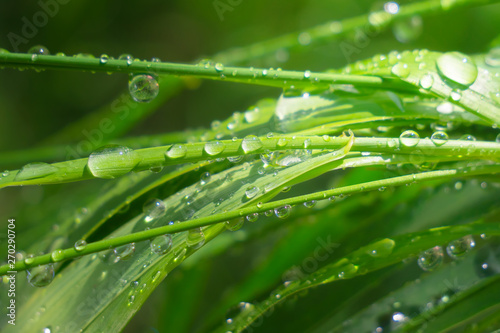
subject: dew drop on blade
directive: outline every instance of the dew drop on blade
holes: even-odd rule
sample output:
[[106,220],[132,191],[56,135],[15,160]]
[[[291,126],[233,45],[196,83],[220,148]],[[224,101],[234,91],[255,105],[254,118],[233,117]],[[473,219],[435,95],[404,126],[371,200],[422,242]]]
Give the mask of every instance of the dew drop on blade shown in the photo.
[[90,171],[95,177],[99,178],[112,179],[123,175],[131,171],[136,166],[139,161],[135,151],[127,147],[115,145],[107,145],[96,150],[89,156],[87,165]]
[[443,261],[444,255],[443,249],[439,246],[434,246],[436,247],[431,248],[420,253],[417,262],[420,268],[426,271],[431,271],[437,268],[441,265]]
[[169,234],[165,234],[167,235],[162,235],[157,237],[150,241],[150,247],[152,251],[153,252],[157,254],[162,255],[166,254],[170,249],[172,245],[172,236]]
[[42,265],[30,268],[27,271],[27,279],[29,283],[33,286],[38,287],[43,287],[49,284],[53,281],[54,277],[54,269],[53,264],[49,263],[51,264]]
[[155,77],[149,74],[134,75],[129,81],[129,91],[131,96],[136,102],[145,103],[152,101],[159,93],[159,85]]
[[450,80],[463,86],[467,87],[473,84],[476,79],[478,74],[478,70],[472,58],[466,55],[459,52],[448,52],[443,54],[438,58],[436,63],[440,74],[445,80]]

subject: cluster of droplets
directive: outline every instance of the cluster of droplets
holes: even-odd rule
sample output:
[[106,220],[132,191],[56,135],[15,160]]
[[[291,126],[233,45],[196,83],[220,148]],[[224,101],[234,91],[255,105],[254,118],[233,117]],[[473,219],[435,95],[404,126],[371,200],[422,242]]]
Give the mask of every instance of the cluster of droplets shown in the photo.
[[[227,221],[226,222],[226,229],[232,231],[236,231],[242,228],[244,224],[245,220],[249,222],[254,222],[258,220],[260,214],[255,212],[247,215],[242,218],[237,218]],[[291,215],[292,205],[284,205],[264,212],[263,215],[270,217],[274,216],[280,219],[286,219]],[[255,192],[259,190],[254,187],[249,187],[246,192],[245,196],[247,197],[248,191]],[[304,205],[310,205],[310,208],[314,207],[315,201],[310,201]],[[257,205],[258,209],[262,207],[263,203],[259,202]],[[253,197],[254,193],[249,196]]]
[[[434,270],[439,267],[443,263],[444,257],[444,249],[440,246],[436,246],[424,251],[419,254],[417,262],[420,268],[426,271],[430,271]],[[460,258],[464,256],[474,248],[475,244],[474,240],[472,236],[469,235],[452,241],[448,244],[446,248],[446,252],[451,258],[455,260]]]
[[[150,73],[145,73],[143,74],[132,74],[129,80],[129,84],[128,84],[130,95],[136,102],[143,103],[151,102],[159,94],[159,85],[156,76]],[[31,59],[33,62],[37,61],[39,55],[49,55],[50,53],[48,49],[41,45],[32,46],[27,52],[32,55]],[[129,66],[136,62],[140,62],[140,59],[135,59],[129,54],[123,54],[118,57],[118,60],[122,60],[126,61],[126,65]],[[101,65],[106,65],[114,57],[111,57],[106,54],[103,54],[98,58]],[[95,57],[90,54],[80,53],[73,56],[76,58],[82,58],[95,59]],[[157,58],[152,58],[150,62],[157,63],[161,61]],[[63,53],[57,53],[56,56],[67,56]],[[153,67],[149,63],[148,68]]]
[[[425,71],[429,64],[424,59],[428,51],[426,50],[414,50],[413,52],[405,51],[401,53],[395,52],[391,52],[387,57],[387,63],[391,66],[391,73],[396,76],[405,79],[410,76],[412,68],[409,64],[415,62],[419,70],[424,71],[423,76],[417,72],[413,75],[418,75],[417,81],[422,89],[431,90],[436,83],[440,79],[446,83],[450,88],[450,97],[452,101],[458,102],[462,99],[463,91],[469,88],[476,80],[478,76],[478,68],[472,58],[460,52],[449,52],[441,54],[436,61],[437,74]],[[494,49],[487,56],[489,62],[494,64],[495,60],[490,59],[497,59],[499,51]],[[361,63],[358,64],[359,69],[371,69],[377,72],[379,66],[377,62],[368,65],[375,68],[367,68],[365,64]],[[421,19],[418,17],[411,18],[417,26],[421,24]],[[382,56],[380,60],[386,61],[386,57]],[[398,21],[394,26],[394,30],[399,23]],[[348,71],[356,67],[350,66]]]
[[101,261],[106,264],[115,264],[121,261],[125,261],[131,259],[135,253],[136,247],[135,243],[130,243],[128,244],[122,245],[110,250],[104,251],[99,253],[98,256]]

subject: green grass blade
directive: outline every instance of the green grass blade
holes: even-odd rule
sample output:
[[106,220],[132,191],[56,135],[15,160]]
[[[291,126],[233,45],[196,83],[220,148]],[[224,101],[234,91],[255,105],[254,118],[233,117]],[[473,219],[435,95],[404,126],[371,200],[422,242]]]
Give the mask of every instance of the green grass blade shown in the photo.
[[[399,262],[404,259],[415,256],[422,251],[437,245],[442,245],[470,234],[477,235],[481,234],[500,235],[500,230],[497,223],[487,224],[475,223],[467,225],[436,228],[420,232],[383,239],[363,247],[335,263],[328,265],[300,280],[290,282],[275,290],[266,301],[256,306],[254,310],[240,315],[233,319],[232,330],[238,332],[250,327],[253,322],[288,297],[301,291],[319,285],[345,279],[350,279]],[[375,250],[379,252],[374,256],[370,254]]]

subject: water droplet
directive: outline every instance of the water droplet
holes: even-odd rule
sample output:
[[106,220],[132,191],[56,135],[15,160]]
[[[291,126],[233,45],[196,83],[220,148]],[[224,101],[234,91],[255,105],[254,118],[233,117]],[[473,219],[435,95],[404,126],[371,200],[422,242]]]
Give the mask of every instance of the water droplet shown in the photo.
[[44,46],[40,45],[35,45],[29,49],[27,53],[31,54],[42,55],[49,55],[50,53],[48,49]]
[[102,54],[100,57],[100,62],[101,64],[105,64],[109,61],[110,57],[106,54]]
[[391,73],[397,76],[402,78],[406,78],[409,76],[410,72],[410,70],[407,64],[399,62],[391,68]]
[[419,138],[419,134],[412,130],[408,130],[403,132],[400,136],[400,143],[404,146],[408,147],[412,147],[416,146],[419,142],[420,136]]
[[[276,159],[279,154],[279,152],[273,152],[267,151],[267,152],[260,154],[260,158],[264,165],[264,166],[268,166],[273,164],[274,160]],[[262,171],[258,173],[260,174],[265,174],[265,169],[263,166],[259,171]]]
[[454,111],[455,105],[452,105],[454,104],[448,102],[444,102],[437,106],[437,111],[442,114],[450,114]]
[[316,205],[316,201],[314,200],[310,200],[312,201],[308,201],[303,203],[306,208],[312,208]]
[[221,124],[221,121],[217,120],[213,120],[211,124],[210,128],[211,126],[212,131],[216,131],[220,128]]
[[195,229],[190,229],[187,236],[186,241],[187,246],[188,246],[193,249],[197,249],[204,245],[205,241],[205,236],[201,228],[193,228]]
[[173,261],[176,262],[180,261],[184,259],[187,252],[187,249],[184,247],[178,247],[173,250]]
[[245,194],[248,199],[252,199],[253,198],[259,193],[260,189],[258,187],[254,186],[249,186],[245,192]]
[[443,250],[439,245],[434,247],[420,253],[418,260],[418,264],[420,268],[426,271],[431,271],[435,269],[441,265],[443,261],[444,254]]
[[135,243],[129,243],[131,244],[126,244],[115,248],[113,251],[114,255],[115,255],[117,260],[126,260],[130,259],[133,255],[135,251]]
[[391,1],[392,2],[386,2],[384,5],[384,9],[387,13],[392,14],[397,14],[399,11],[399,4],[395,2]]
[[170,249],[172,245],[172,236],[169,234],[165,234],[167,235],[162,235],[157,237],[150,241],[150,245],[151,251],[157,254],[162,255],[166,254]]
[[275,216],[281,219],[285,219],[290,216],[291,212],[291,207],[290,205],[286,205],[284,206],[275,208],[274,210]]
[[410,319],[401,312],[396,312],[392,314],[392,321],[398,323],[406,322]]
[[127,66],[129,66],[133,63],[134,57],[133,59],[132,55],[128,54],[123,54],[118,57],[119,60],[125,60],[127,62]]
[[49,284],[53,281],[54,277],[54,269],[53,264],[45,264],[47,265],[42,265],[34,267],[27,269],[27,279],[30,284],[35,287],[43,287]]
[[88,157],[88,167],[90,171],[95,177],[99,178],[112,179],[123,175],[131,171],[136,166],[139,161],[135,152],[135,151],[127,147],[115,145],[107,145],[96,150]]
[[15,176],[14,180],[18,181],[34,179],[45,177],[55,173],[58,171],[58,168],[52,165],[46,163],[40,162],[30,163],[23,166]]
[[464,54],[457,52],[449,52],[441,55],[437,60],[437,67],[440,73],[444,78],[464,86],[469,86],[474,83],[476,79],[478,74],[478,70],[474,62],[471,58]]
[[[163,166],[153,166],[149,168],[150,171],[154,173],[159,173],[163,170]],[[128,207],[126,207],[123,212],[126,212],[128,209]]]
[[496,48],[491,49],[485,58],[485,63],[490,66],[493,67],[500,67],[500,47],[496,47]]
[[311,77],[311,71],[307,70],[304,72],[304,78],[308,79],[309,78]]
[[4,170],[2,173],[2,177],[6,177],[10,175],[10,171],[8,170]]
[[367,249],[368,254],[372,256],[373,257],[387,257],[392,254],[392,252],[396,244],[394,240],[387,238],[376,242],[370,245],[368,251]]
[[161,275],[161,271],[157,270],[159,271],[155,271],[157,272],[152,276],[151,281],[153,284]]
[[134,300],[135,300],[135,296],[134,295],[130,295],[128,299],[128,305],[131,306],[129,305],[133,304]]
[[225,144],[219,141],[210,141],[205,144],[204,149],[206,153],[212,156],[222,153],[225,148]]
[[500,134],[498,134],[495,140],[497,142],[495,143],[500,143]]
[[258,220],[259,216],[259,214],[257,213],[252,213],[246,216],[246,220],[250,222],[254,222]]
[[431,140],[436,146],[440,146],[444,144],[448,141],[449,138],[446,132],[440,131],[435,131],[431,136]]
[[460,137],[460,140],[469,141],[476,141],[476,139],[473,135],[467,134],[465,134]]
[[247,121],[245,122],[250,124],[256,122],[260,117],[260,110],[257,106],[255,109],[249,110],[244,113],[244,120]]
[[187,153],[187,148],[185,145],[179,144],[174,144],[168,149],[166,153],[165,153],[168,158],[175,159],[184,157]]
[[463,256],[472,249],[475,245],[475,243],[473,237],[469,235],[453,241],[449,243],[447,247],[446,246],[446,251],[451,258],[456,259]]
[[303,45],[304,46],[309,45],[311,42],[311,38],[310,34],[306,32],[303,32],[299,34],[298,39],[299,44]]
[[432,74],[425,74],[420,80],[420,86],[424,89],[430,89],[432,86],[434,82],[434,78],[433,78]]
[[79,252],[84,250],[86,248],[87,242],[85,240],[81,239],[77,241],[76,241],[74,245],[75,250]]
[[462,97],[462,92],[460,90],[456,89],[454,89],[453,91],[452,89],[451,96],[450,94],[452,100],[459,102]]
[[51,254],[51,258],[54,262],[58,262],[63,260],[65,258],[63,250],[59,249],[58,250],[54,250]]
[[241,146],[244,152],[247,153],[253,152],[263,147],[263,143],[262,142],[257,136],[253,135],[247,135],[242,141],[242,142]]
[[32,265],[34,261],[34,256],[33,254],[29,254],[25,257],[24,261],[27,266]]
[[288,143],[290,140],[288,138],[284,137],[280,137],[278,140],[277,145],[280,147],[285,147]]
[[78,58],[95,59],[95,56],[91,54],[87,53],[79,53],[75,55],[72,57]]
[[221,63],[216,63],[214,67],[217,72],[222,72],[224,69],[224,65]]
[[211,176],[210,172],[204,172],[206,173],[202,173],[200,177],[200,185],[203,186],[210,182]]
[[156,79],[152,75],[146,74],[142,74],[133,76],[131,80],[129,80],[129,91],[131,96],[136,102],[145,103],[152,101],[159,93],[159,85]]
[[304,144],[303,142],[304,148],[308,149],[307,148],[311,147],[312,144],[311,139],[308,139],[304,140]]
[[143,208],[143,212],[145,215],[144,221],[148,223],[165,215],[166,213],[166,209],[167,209],[166,205],[162,200],[152,198],[154,199],[150,199],[144,203]]
[[242,218],[236,218],[238,219],[233,219],[229,221],[226,222],[226,229],[232,231],[236,231],[240,229],[244,224],[244,219]]
[[409,18],[396,21],[393,25],[393,33],[395,37],[399,42],[404,43],[408,43],[416,40],[422,34],[423,28],[423,22],[421,16],[416,15]]
[[238,163],[242,161],[243,160],[243,156],[230,156],[232,157],[227,157],[227,160],[232,163]]
[[78,224],[82,222],[85,217],[86,217],[88,213],[88,209],[85,207],[80,207],[80,208],[76,210],[75,215],[75,223]]

